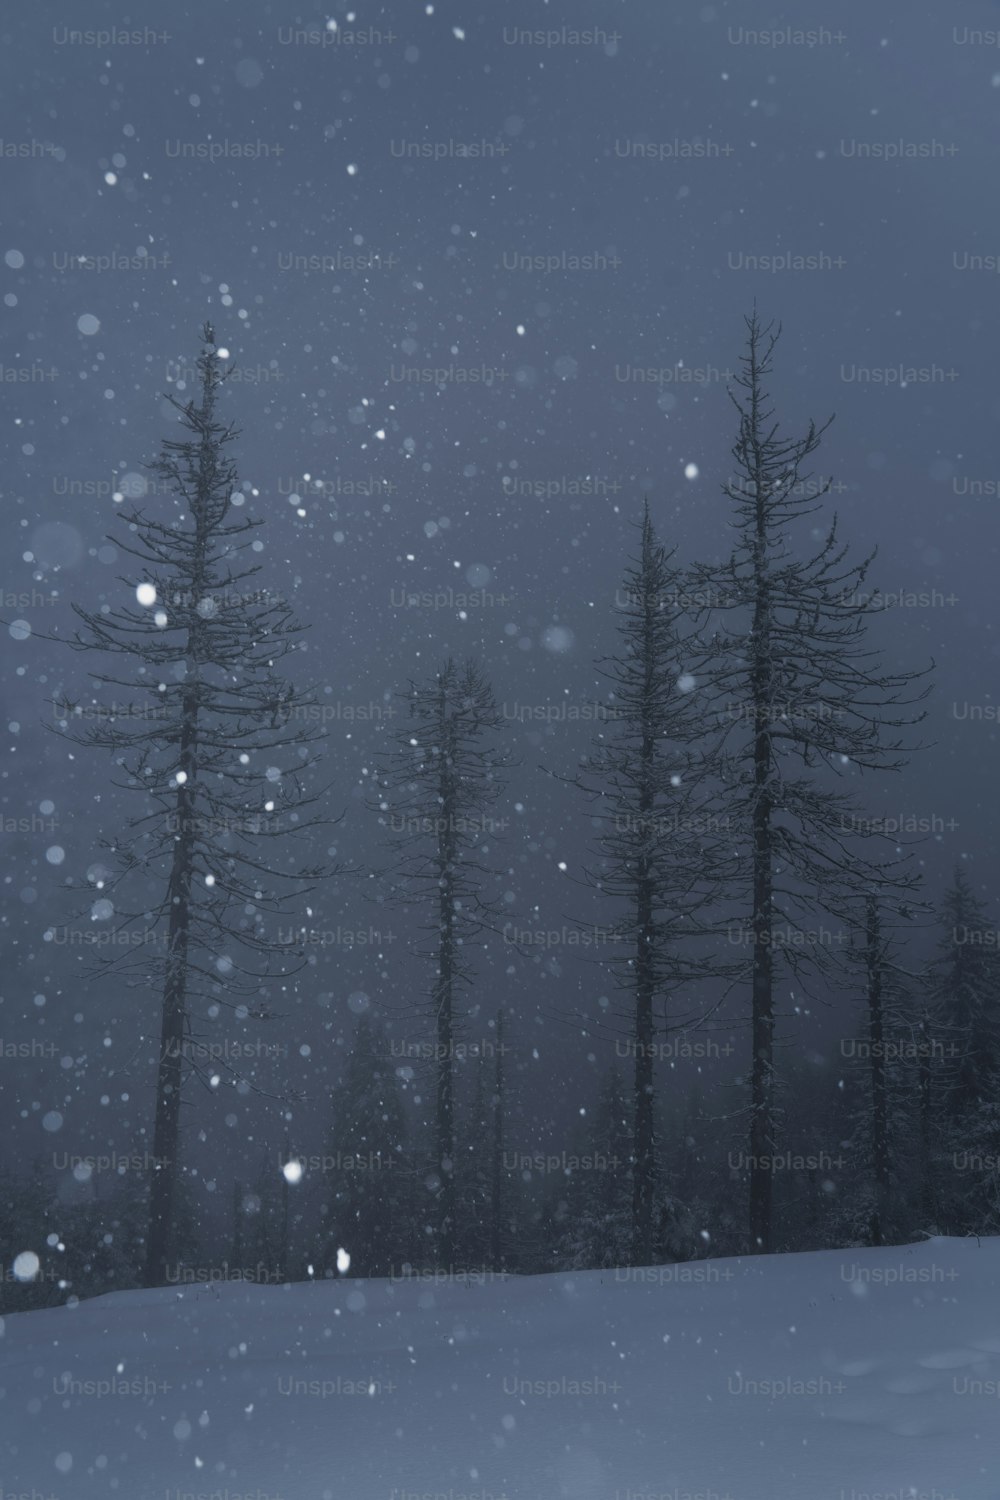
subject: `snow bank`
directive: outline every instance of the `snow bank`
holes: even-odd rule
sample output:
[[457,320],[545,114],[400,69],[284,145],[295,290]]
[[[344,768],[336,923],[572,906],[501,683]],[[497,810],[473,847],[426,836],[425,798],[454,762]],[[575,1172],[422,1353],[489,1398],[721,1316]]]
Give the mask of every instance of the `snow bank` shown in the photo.
[[243,1282],[113,1294],[76,1306],[8,1317],[0,1344],[3,1428],[2,1495],[58,1500],[206,1500],[557,1500],[1000,1500],[1000,1240],[938,1240],[913,1247],[727,1260],[661,1268],[517,1278],[339,1282],[282,1288]]

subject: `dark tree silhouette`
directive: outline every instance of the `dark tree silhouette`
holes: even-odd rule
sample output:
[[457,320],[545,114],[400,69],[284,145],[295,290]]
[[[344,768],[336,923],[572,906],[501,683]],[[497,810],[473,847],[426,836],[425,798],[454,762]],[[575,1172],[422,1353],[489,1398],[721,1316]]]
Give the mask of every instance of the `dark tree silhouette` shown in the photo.
[[[261,568],[243,558],[263,522],[244,515],[236,471],[226,451],[238,434],[216,414],[226,367],[208,324],[198,365],[201,392],[187,404],[170,397],[187,436],[163,441],[160,458],[149,466],[172,496],[157,517],[129,504],[118,513],[124,534],[111,539],[137,563],[134,577],[123,579],[132,602],[97,612],[73,606],[83,626],[68,644],[85,655],[107,654],[122,663],[115,675],[90,669],[97,693],[89,703],[58,704],[60,733],[114,756],[114,787],[141,798],[142,808],[120,835],[104,842],[116,868],[102,883],[90,915],[143,940],[108,963],[125,971],[131,984],[160,991],[161,1011],[146,1270],[147,1285],[165,1280],[178,1172],[183,1084],[194,1073],[213,1091],[203,1033],[194,1030],[230,1006],[240,1017],[269,1018],[271,994],[285,995],[302,956],[274,933],[272,923],[296,910],[291,904],[335,871],[314,849],[322,822],[313,810],[321,793],[307,790],[308,773],[318,758],[315,700],[279,673],[296,650],[301,630],[285,601],[249,585]],[[237,1082],[240,1070],[215,1048],[210,1073]],[[129,700],[106,703],[102,694],[124,689]]]
[[[914,707],[929,689],[916,686],[922,673],[884,670],[864,639],[869,620],[883,605],[863,589],[874,553],[858,566],[848,563],[834,517],[820,546],[800,557],[793,548],[794,524],[815,514],[828,484],[816,485],[804,468],[830,422],[795,439],[781,436],[765,386],[780,330],[762,326],[755,310],[746,320],[747,342],[732,398],[740,424],[732,453],[738,473],[723,488],[734,505],[735,546],[727,562],[696,569],[696,586],[708,591],[710,616],[718,626],[703,662],[718,695],[716,714],[722,734],[718,765],[728,798],[732,829],[749,844],[749,856],[734,891],[745,915],[745,940],[750,945],[751,1051],[749,1146],[749,1237],[752,1250],[771,1250],[773,1175],[769,1164],[776,1147],[777,1105],[774,1061],[776,988],[784,971],[801,977],[827,969],[843,969],[832,949],[847,936],[833,932],[829,941],[808,940],[804,921],[819,916],[850,924],[858,893],[877,888],[886,894],[906,892],[917,884],[904,854],[857,813],[856,785],[865,772],[900,770],[910,750],[905,731],[925,715]],[[790,928],[783,943],[779,918]]]
[[505,1113],[506,1105],[504,1015],[502,1009],[497,1013],[492,1123],[492,1153],[490,1183],[490,1263],[493,1270],[504,1270],[506,1257],[505,1228],[505,1216],[507,1210],[503,1161]]
[[897,949],[913,936],[910,921],[914,910],[907,905],[901,915],[895,903],[887,903],[874,891],[862,899],[855,959],[863,977],[864,1025],[857,1050],[861,1103],[856,1132],[849,1155],[863,1175],[863,1186],[855,1206],[867,1215],[861,1230],[868,1244],[876,1247],[893,1241],[898,1234],[902,1198],[901,1183],[905,1136],[904,1127],[913,1082],[918,1078],[921,1052],[918,1027],[913,1026],[910,993],[914,976],[902,967]]
[[631,1113],[632,1125],[633,1264],[648,1264],[652,1260],[659,1172],[655,1120],[656,1005],[663,1003],[665,1033],[670,996],[719,970],[717,964],[691,944],[716,930],[708,910],[727,860],[723,826],[716,812],[717,794],[710,789],[711,756],[706,753],[705,704],[686,665],[684,579],[656,538],[647,502],[640,528],[640,554],[628,571],[617,603],[621,653],[598,663],[611,688],[607,721],[574,782],[590,799],[598,860],[585,871],[585,883],[608,898],[618,914],[605,933],[618,988],[627,996],[633,1071]]
[[429,998],[434,1027],[435,1094],[434,1174],[436,1205],[436,1249],[440,1265],[454,1266],[456,1242],[455,1177],[455,1046],[460,1033],[462,995],[475,978],[470,949],[484,931],[498,932],[504,911],[487,886],[496,876],[479,857],[492,840],[490,812],[505,788],[502,773],[510,761],[491,741],[505,721],[481,668],[472,660],[461,668],[449,659],[427,686],[410,685],[408,723],[393,733],[394,753],[383,758],[375,777],[374,805],[383,824],[401,837],[402,853],[390,872],[390,898],[402,906],[426,911],[430,943],[418,952],[434,966]]
[[951,887],[945,893],[941,908],[942,935],[931,971],[930,998],[936,1033],[943,1039],[947,1062],[941,1088],[943,1112],[954,1118],[971,1114],[983,1103],[1000,1097],[1000,952],[997,945],[997,928],[962,868],[956,866]]

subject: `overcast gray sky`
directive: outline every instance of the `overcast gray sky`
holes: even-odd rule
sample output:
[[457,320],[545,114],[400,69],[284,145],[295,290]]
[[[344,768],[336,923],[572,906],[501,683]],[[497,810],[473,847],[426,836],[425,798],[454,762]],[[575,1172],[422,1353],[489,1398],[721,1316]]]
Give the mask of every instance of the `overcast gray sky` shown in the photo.
[[[5,453],[2,488],[4,618],[65,634],[73,599],[90,608],[123,599],[129,563],[105,537],[115,529],[113,490],[156,454],[207,317],[239,366],[225,410],[244,430],[235,453],[265,531],[261,583],[288,594],[313,630],[309,662],[332,704],[377,705],[449,654],[480,653],[511,718],[509,741],[523,764],[512,778],[506,851],[519,918],[556,929],[577,904],[557,866],[580,867],[588,833],[570,793],[540,776],[539,763],[568,770],[586,746],[586,725],[540,720],[552,705],[587,702],[598,690],[592,659],[614,648],[613,603],[644,492],[661,536],[686,561],[725,554],[733,413],[725,391],[752,303],[785,325],[772,394],[789,429],[837,413],[817,462],[856,553],[881,550],[872,585],[910,599],[876,626],[892,665],[938,664],[928,750],[904,775],[869,792],[871,810],[942,820],[923,853],[932,898],[960,856],[990,901],[996,888],[997,724],[968,711],[998,704],[995,610],[1000,494],[996,316],[1000,238],[995,190],[1000,93],[1000,4],[676,5],[650,0],[359,5],[307,11],[243,0],[238,4],[53,7],[5,17],[1,39]],[[138,1046],[137,1006],[152,1029],[157,1002],[78,983],[79,954],[44,939],[75,910],[59,883],[85,875],[122,808],[100,756],[74,757],[40,727],[49,695],[86,692],[84,663],[16,626],[3,652],[8,748],[3,794],[7,960],[0,1025],[3,1038],[44,1035],[54,1056],[19,1064],[4,1103],[26,1153],[50,1148],[39,1120],[58,1106],[81,1144],[138,1129],[150,1104],[148,1068],[121,1073]],[[350,992],[398,1005],[415,972],[397,942],[380,969],[366,954],[325,947],[294,1008],[292,1061],[318,1088],[330,1079],[328,1042],[350,1034]],[[489,966],[488,1006],[512,1004],[543,1068],[565,1041],[550,1013],[600,989],[594,972],[559,950],[508,971],[502,953]],[[341,718],[330,726],[329,761],[346,854],[365,863],[377,849],[359,789],[376,740],[374,724]],[[340,885],[322,904],[323,928],[367,926],[355,889]],[[130,1094],[111,1128],[98,1102]]]

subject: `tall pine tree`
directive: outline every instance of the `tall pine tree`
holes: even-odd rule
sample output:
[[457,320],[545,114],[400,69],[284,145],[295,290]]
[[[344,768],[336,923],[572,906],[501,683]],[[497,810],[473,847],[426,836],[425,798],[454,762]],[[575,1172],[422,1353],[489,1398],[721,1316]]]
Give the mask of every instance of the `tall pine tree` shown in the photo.
[[718,761],[734,837],[746,838],[749,854],[733,889],[749,950],[751,1059],[749,1114],[749,1245],[764,1253],[772,1248],[773,1155],[777,1147],[775,1029],[784,976],[843,970],[839,928],[824,936],[824,920],[850,925],[859,892],[877,888],[889,896],[911,890],[917,882],[895,844],[857,814],[856,790],[861,774],[901,769],[909,751],[906,730],[924,715],[915,706],[925,694],[913,672],[884,670],[865,639],[869,619],[882,607],[864,588],[871,559],[850,565],[833,519],[820,545],[795,550],[795,527],[818,511],[815,485],[805,467],[827,428],[810,423],[803,437],[782,436],[766,388],[780,331],[763,326],[755,311],[747,320],[746,349],[731,397],[739,419],[733,452],[737,473],[723,488],[733,504],[734,547],[726,563],[699,566],[696,582],[708,591],[715,631],[703,663],[717,694],[715,717],[723,736]]
[[[320,824],[307,776],[317,758],[312,695],[283,677],[281,667],[299,648],[301,631],[286,601],[250,585],[261,568],[244,556],[263,547],[255,538],[262,522],[245,515],[229,448],[238,432],[218,415],[219,391],[230,368],[208,324],[198,362],[199,394],[186,404],[170,397],[186,436],[164,441],[159,459],[150,466],[168,497],[159,516],[127,504],[118,513],[122,534],[112,539],[136,564],[126,584],[131,601],[94,612],[74,605],[83,627],[68,644],[88,656],[109,656],[119,664],[114,672],[90,671],[97,692],[88,703],[62,703],[59,729],[68,737],[113,755],[113,786],[137,798],[141,808],[120,834],[104,841],[115,863],[91,909],[91,919],[131,933],[134,945],[108,964],[125,969],[136,985],[161,995],[146,1274],[147,1285],[161,1284],[166,1276],[181,1146],[181,1104],[186,1079],[196,1073],[208,1084],[203,1045],[222,1009],[267,1019],[275,996],[286,998],[302,956],[278,938],[275,923],[333,869],[317,851]],[[238,1081],[237,1070],[221,1048],[211,1072]],[[125,688],[129,701],[104,698]]]
[[410,686],[407,724],[395,733],[395,753],[383,757],[375,778],[373,800],[383,825],[391,829],[403,850],[389,875],[391,900],[424,913],[428,944],[418,951],[433,967],[428,999],[434,1034],[435,1101],[433,1170],[436,1252],[440,1266],[454,1266],[456,1246],[456,1190],[455,1048],[461,1033],[463,995],[476,977],[470,950],[486,930],[499,931],[503,911],[497,895],[489,889],[497,874],[482,861],[491,842],[490,812],[503,792],[507,756],[494,742],[505,721],[480,665],[471,660],[461,667],[449,659],[429,684]]
[[632,1263],[650,1263],[654,1247],[654,1210],[660,1179],[655,1124],[655,1061],[657,1053],[657,1006],[662,1007],[661,1033],[666,1030],[669,997],[718,970],[695,943],[715,930],[708,909],[727,861],[724,832],[708,777],[713,762],[705,753],[705,705],[687,666],[683,578],[656,537],[647,502],[641,523],[639,555],[629,569],[619,599],[620,654],[600,662],[601,673],[612,686],[606,725],[574,783],[589,797],[599,859],[586,872],[586,881],[608,900],[613,919],[608,929],[610,963],[626,1001],[633,1069],[631,1115],[633,1126],[631,1157],[633,1235],[629,1254]]

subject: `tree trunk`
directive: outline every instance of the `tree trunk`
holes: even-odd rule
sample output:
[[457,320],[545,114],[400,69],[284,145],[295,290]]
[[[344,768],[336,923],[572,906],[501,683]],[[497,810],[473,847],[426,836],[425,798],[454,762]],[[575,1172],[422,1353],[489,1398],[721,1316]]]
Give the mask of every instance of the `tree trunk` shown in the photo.
[[436,1164],[440,1179],[438,1198],[438,1259],[443,1268],[451,1267],[454,1262],[455,1199],[454,1184],[454,1108],[452,1058],[453,1040],[453,990],[454,934],[449,881],[442,884],[440,909],[441,934],[436,1037],[437,1045]]
[[919,1060],[918,1090],[921,1161],[921,1205],[926,1227],[933,1225],[936,1219],[936,1207],[932,1156],[933,1126],[933,1094],[932,1085],[931,1030],[926,1012],[920,1021],[921,1046]]
[[243,1219],[242,1186],[240,1180],[235,1180],[233,1187],[233,1215],[232,1258],[233,1267],[239,1272],[243,1267]]
[[440,798],[441,830],[439,837],[439,955],[436,1018],[437,1064],[436,1130],[436,1165],[440,1180],[438,1196],[437,1249],[439,1265],[449,1270],[455,1263],[454,1096],[453,1062],[454,996],[456,952],[454,876],[456,800],[452,779],[452,750],[448,728],[446,691],[442,685],[440,701],[442,734]]
[[870,897],[867,914],[869,1039],[871,1044],[872,1148],[875,1191],[875,1203],[871,1226],[871,1242],[874,1247],[884,1244],[890,1177],[887,1086],[885,1055],[885,1028],[882,993],[882,967],[879,949],[879,920],[876,900]]
[[[281,1185],[281,1211],[278,1274],[277,1278],[280,1283],[288,1280],[289,1256],[289,1179],[283,1170]],[[286,1130],[284,1141],[284,1163],[288,1163],[292,1158],[288,1134]]]
[[652,1255],[653,1203],[655,1180],[654,1065],[654,985],[653,964],[654,920],[651,879],[647,873],[639,882],[637,909],[636,991],[634,1036],[635,1040],[633,1165],[633,1221],[632,1262],[638,1265],[649,1264]]
[[769,1254],[772,1246],[773,1175],[769,1161],[774,1149],[774,1069],[773,952],[772,803],[769,791],[772,751],[769,717],[771,711],[772,673],[770,658],[770,603],[765,564],[766,536],[762,479],[757,479],[757,527],[755,565],[756,602],[754,611],[751,701],[755,730],[753,758],[754,792],[752,823],[753,851],[753,881],[751,934],[753,946],[752,993],[752,1048],[749,1205],[751,1250]]
[[634,1033],[635,1051],[633,1117],[633,1227],[631,1253],[632,1264],[647,1265],[652,1259],[655,1170],[654,1067],[654,1003],[656,980],[655,870],[649,852],[650,842],[660,834],[649,825],[656,805],[656,727],[652,717],[657,685],[656,614],[661,602],[655,597],[651,527],[647,510],[643,533],[643,659],[644,678],[638,794],[641,846],[636,873],[635,906],[636,910],[635,1003]]
[[495,1067],[493,1114],[490,1257],[492,1270],[503,1270],[503,1237],[502,1233],[503,1205],[504,1088],[504,1065],[503,1012],[499,1011],[497,1019],[497,1049]]
[[177,833],[168,888],[170,906],[167,953],[157,1080],[149,1222],[144,1283],[149,1287],[165,1284],[179,1161],[180,1113],[186,1010],[186,993],[189,935],[189,912],[192,875],[193,798],[197,740],[197,695],[194,689],[185,694],[179,760],[184,777],[176,792]]

